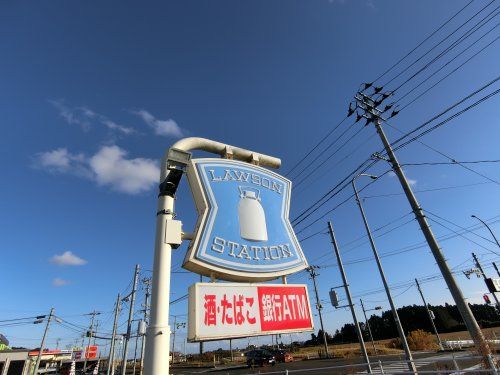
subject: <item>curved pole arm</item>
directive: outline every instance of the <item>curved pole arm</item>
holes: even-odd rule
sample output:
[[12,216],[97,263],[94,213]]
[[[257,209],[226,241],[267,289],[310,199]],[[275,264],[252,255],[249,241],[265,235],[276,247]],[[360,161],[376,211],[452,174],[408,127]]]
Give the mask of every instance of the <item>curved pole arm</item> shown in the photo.
[[188,137],[178,141],[169,148],[165,154],[162,162],[161,181],[163,181],[167,174],[167,161],[172,160],[179,161],[177,156],[184,158],[186,162],[190,159],[190,151],[199,150],[217,154],[225,157],[232,158],[274,168],[279,168],[281,165],[281,159],[267,155],[254,152],[249,150],[215,141],[204,138],[196,137]]

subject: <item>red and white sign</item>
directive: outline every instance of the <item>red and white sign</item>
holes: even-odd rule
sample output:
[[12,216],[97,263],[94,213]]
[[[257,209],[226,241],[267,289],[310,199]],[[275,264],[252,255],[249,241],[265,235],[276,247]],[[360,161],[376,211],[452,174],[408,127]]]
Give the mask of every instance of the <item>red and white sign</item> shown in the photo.
[[260,285],[237,283],[197,283],[189,288],[189,307],[188,340],[192,342],[227,338],[244,337],[280,333],[312,331],[314,328],[306,284],[264,284]]

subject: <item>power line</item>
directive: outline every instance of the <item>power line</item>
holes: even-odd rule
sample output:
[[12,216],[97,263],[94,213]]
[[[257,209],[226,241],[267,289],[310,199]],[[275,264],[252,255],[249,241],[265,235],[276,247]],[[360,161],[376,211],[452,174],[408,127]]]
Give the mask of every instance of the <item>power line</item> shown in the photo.
[[[459,185],[454,185],[441,187],[425,189],[418,190],[414,190],[414,193],[423,193],[427,192],[444,191],[454,189],[467,187],[471,187],[481,185],[491,184],[492,182],[487,181],[489,182],[483,182],[467,184]],[[362,198],[367,199],[386,197],[389,197],[403,195],[406,193],[388,193],[386,194],[382,194],[365,196]]]
[[[335,163],[327,168],[330,170],[339,165],[345,160],[349,158],[361,149],[362,149],[363,144],[364,145],[374,138],[377,134],[371,134],[366,138],[362,141],[353,147],[351,151],[344,156]],[[294,190],[295,193],[301,192],[305,190],[309,187],[313,186],[315,182],[324,177],[328,175],[325,173],[323,173],[308,181],[308,184],[297,190]]]
[[[395,103],[398,103],[417,89],[435,75],[465,53],[466,52],[473,47],[477,45],[478,42],[489,34],[496,29],[500,25],[496,24],[496,25],[486,32],[482,34],[479,38],[474,41],[468,46],[451,59],[449,60],[427,77],[418,84],[411,89],[407,91],[404,95],[400,96]],[[498,37],[489,44],[487,46],[491,45]],[[484,49],[483,47],[478,53]]]
[[494,160],[483,160],[471,161],[467,161],[439,162],[431,162],[411,163],[405,163],[401,165],[403,166],[414,166],[435,165],[446,165],[467,164],[471,164],[492,163],[496,163],[500,162],[500,159],[496,159]]
[[[380,257],[383,258],[398,255],[417,250],[423,248],[427,247],[427,241],[422,241],[417,243],[409,245],[393,250],[381,253]],[[462,231],[451,232],[454,234],[449,234],[438,236],[437,239],[442,242],[448,241],[449,240],[460,236],[464,233],[473,231],[478,230],[482,228],[482,224],[476,224],[468,227],[464,227]],[[349,265],[367,262],[375,259],[371,256],[353,259],[344,263],[345,265]],[[496,215],[498,216],[493,217],[488,220],[488,224],[494,224],[500,222],[500,215]],[[324,264],[324,261],[318,263],[319,262],[314,262],[324,268],[328,268],[337,267],[337,264]],[[306,274],[301,274],[297,273],[297,274],[290,276],[289,279],[293,277],[302,277]],[[331,254],[327,254],[331,256]]]
[[[345,199],[332,208],[325,212],[317,218],[307,225],[298,231],[297,230],[297,234],[302,232],[313,225],[317,222],[322,219],[329,214],[330,214],[341,206],[346,203],[353,198],[355,194],[354,193],[350,195]],[[371,181],[366,185],[362,188],[357,191],[361,192],[362,191],[371,185],[376,182],[376,180],[372,180],[374,181]],[[387,170],[387,171],[383,173],[378,176],[379,178],[391,171],[392,170]],[[323,204],[333,198],[333,196],[329,198],[323,203]],[[350,182],[348,182],[343,188],[347,187]]]
[[337,124],[309,151],[296,163],[295,163],[293,167],[285,173],[285,176],[289,176],[302,162],[308,158],[311,153],[315,151],[332,133],[347,119],[347,115]]
[[485,9],[496,1],[492,0],[472,16],[470,17],[458,27],[441,40],[430,49],[418,58],[416,59],[408,66],[387,82],[382,85],[387,86],[407,71],[435,49],[436,48],[451,37],[454,34],[473,19]]
[[427,212],[436,217],[440,219],[459,228],[459,229],[463,230],[480,238],[484,240],[493,244],[496,244],[496,242],[486,237],[480,235],[472,231],[470,231],[463,227],[453,222],[438,215],[427,210],[426,209]]
[[494,79],[479,88],[463,98],[456,102],[428,120],[423,123],[412,130],[404,134],[404,135],[392,142],[391,146],[395,146],[403,140],[431,123],[442,116],[458,106],[479,93],[495,83],[500,79],[500,75]]
[[395,67],[398,65],[408,57],[428,40],[438,32],[450,22],[464,10],[470,5],[471,5],[474,0],[471,0],[463,7],[450,18],[445,22],[438,28],[435,30],[421,42],[409,52],[406,54],[390,67],[374,80],[373,82],[377,81],[384,76]]
[[[296,217],[291,221],[295,226],[299,224],[310,216],[316,208],[332,198],[345,188],[350,181],[347,181],[351,178],[357,173],[363,173],[379,161],[371,159],[373,158],[368,158],[346,176],[332,188]],[[365,165],[368,163],[368,166]]]
[[[301,185],[305,181],[314,173],[318,171],[321,166],[322,166],[335,155],[350,142],[362,132],[363,128],[359,129],[344,142],[332,152],[322,160],[319,164],[315,164],[313,168],[309,166],[304,167],[299,173],[300,176],[304,172],[309,169],[310,171],[297,182],[294,185],[294,189]],[[324,152],[330,148],[345,135],[345,134],[353,129],[352,127],[347,127],[342,134],[331,143],[317,156],[309,163],[313,163],[322,156]]]
[[[492,13],[498,10],[500,7],[500,5],[488,14],[467,31],[453,43],[442,51],[429,62],[421,68],[392,91],[394,92],[398,90],[407,83],[424,71],[441,58],[480,29],[484,26],[500,13],[499,11],[495,14]],[[491,13],[493,16],[490,17]],[[486,18],[491,17],[488,19]]]

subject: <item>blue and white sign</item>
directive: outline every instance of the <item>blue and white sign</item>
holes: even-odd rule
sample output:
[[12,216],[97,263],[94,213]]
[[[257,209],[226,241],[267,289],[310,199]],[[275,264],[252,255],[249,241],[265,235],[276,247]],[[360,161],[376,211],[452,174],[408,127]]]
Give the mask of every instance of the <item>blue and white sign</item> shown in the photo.
[[299,271],[308,266],[288,218],[291,187],[291,181],[262,167],[239,161],[222,159],[193,159],[187,170],[188,181],[192,190],[199,215],[194,238],[191,242],[184,263],[184,267],[195,272],[209,276],[213,275],[219,279],[238,281],[251,280],[259,281],[272,279]]

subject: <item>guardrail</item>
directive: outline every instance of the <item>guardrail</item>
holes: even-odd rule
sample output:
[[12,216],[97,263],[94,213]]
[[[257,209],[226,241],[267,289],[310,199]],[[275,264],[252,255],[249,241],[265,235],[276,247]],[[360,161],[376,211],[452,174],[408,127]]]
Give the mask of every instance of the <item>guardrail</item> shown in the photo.
[[[474,346],[474,344],[473,340],[449,340],[445,341],[442,341],[443,346],[447,348],[454,349],[458,348],[461,349],[464,347],[470,347]],[[486,340],[488,343],[498,345],[500,344],[500,340]]]
[[[416,359],[412,361],[417,369],[416,373],[409,371],[407,365],[410,361],[403,360],[387,361],[371,361],[370,366],[373,374],[381,374],[390,375],[394,374],[403,375],[428,374],[451,375],[474,374],[486,374],[499,375],[498,370],[485,369],[481,364],[482,357],[478,356],[464,355],[455,355],[453,352],[436,357],[431,357]],[[279,371],[266,371],[264,375],[287,375],[295,373],[312,373],[316,371],[337,374],[367,374],[367,363],[350,364],[298,369],[287,369]],[[255,372],[249,373],[242,375],[255,375]],[[435,367],[428,369],[423,369],[423,367]],[[498,359],[497,355],[494,359]]]

